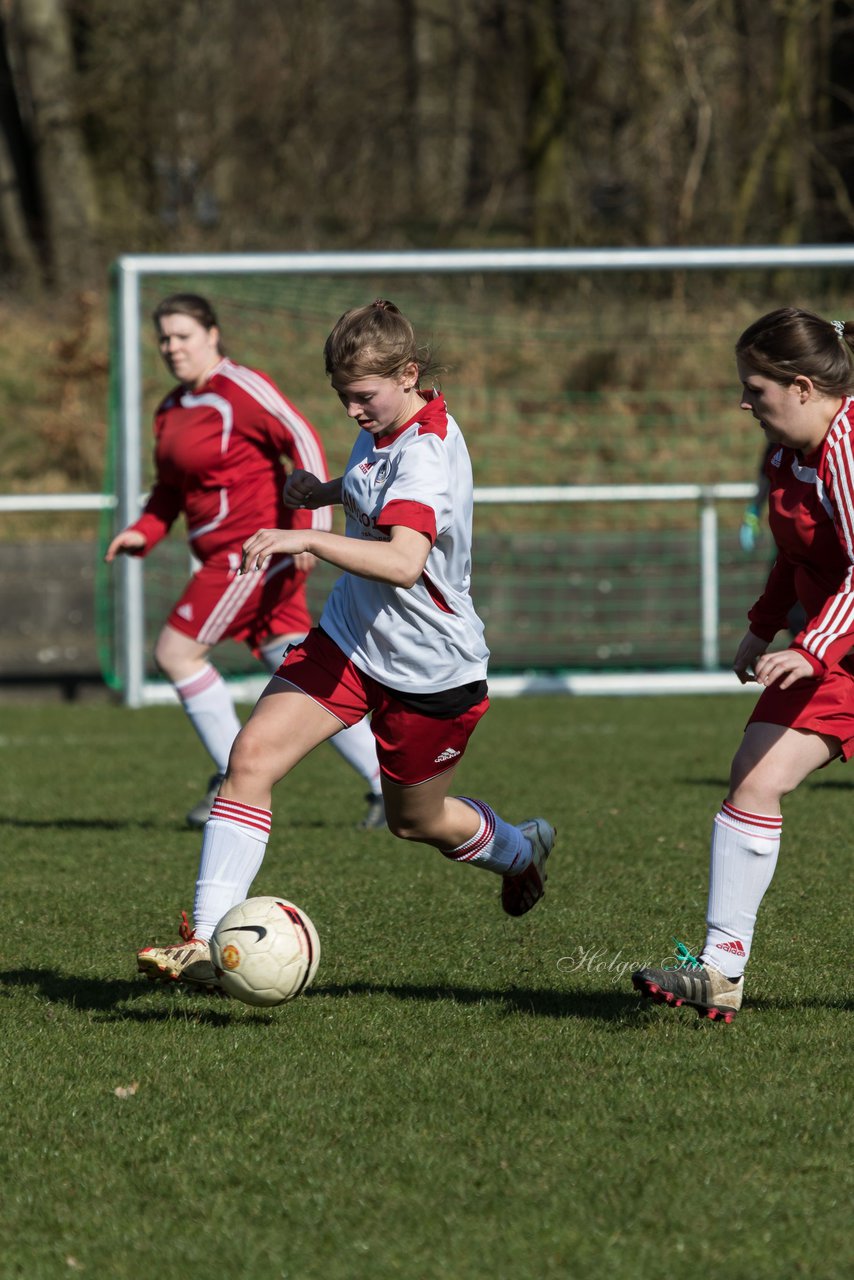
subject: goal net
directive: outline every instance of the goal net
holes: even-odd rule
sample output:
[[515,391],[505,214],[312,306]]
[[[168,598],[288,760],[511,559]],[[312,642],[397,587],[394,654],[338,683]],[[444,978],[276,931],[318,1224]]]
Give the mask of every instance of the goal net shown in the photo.
[[[119,498],[114,518],[104,521],[102,540],[136,517],[152,478],[152,412],[171,383],[157,353],[150,316],[160,298],[183,289],[208,296],[219,316],[225,350],[234,360],[266,371],[322,434],[332,475],[341,473],[354,433],[329,386],[321,363],[324,338],[342,311],[378,296],[393,298],[432,349],[437,376],[470,447],[476,484],[473,592],[492,654],[491,685],[495,690],[638,688],[658,676],[657,687],[718,687],[766,574],[772,549],[766,533],[746,552],[738,539],[742,515],[755,489],[763,438],[739,408],[732,349],[740,329],[769,308],[791,302],[830,314],[839,279],[830,262],[794,259],[792,250],[683,251],[384,254],[122,258],[115,267],[109,490]],[[182,526],[142,562],[124,559],[99,575],[97,612],[104,676],[133,706],[171,696],[152,666],[155,637],[191,570]],[[248,698],[263,687],[264,677],[248,650],[226,642],[212,659]],[[316,617],[337,572],[321,563],[309,579],[309,604]]]

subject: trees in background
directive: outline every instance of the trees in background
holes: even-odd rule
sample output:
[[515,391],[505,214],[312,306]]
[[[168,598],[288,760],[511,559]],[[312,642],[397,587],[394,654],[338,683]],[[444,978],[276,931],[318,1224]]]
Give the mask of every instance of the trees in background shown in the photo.
[[854,230],[854,100],[848,76],[854,37],[854,0],[493,0],[226,0],[0,0],[0,269],[25,281],[39,277],[63,286],[119,251],[513,244],[556,245],[717,243],[848,239]]

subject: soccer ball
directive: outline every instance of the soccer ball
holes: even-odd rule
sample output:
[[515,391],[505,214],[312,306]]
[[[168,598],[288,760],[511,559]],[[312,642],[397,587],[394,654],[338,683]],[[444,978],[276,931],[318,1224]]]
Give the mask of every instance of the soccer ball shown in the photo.
[[219,921],[210,941],[211,960],[226,994],[251,1005],[269,1007],[292,1000],[307,988],[315,975],[320,957],[320,943],[313,923],[304,911],[285,899],[268,896],[248,899],[230,909]]

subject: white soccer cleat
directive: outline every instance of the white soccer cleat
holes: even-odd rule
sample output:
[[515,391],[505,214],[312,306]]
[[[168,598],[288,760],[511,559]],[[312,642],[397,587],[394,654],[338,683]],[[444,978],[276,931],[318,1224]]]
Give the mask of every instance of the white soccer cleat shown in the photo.
[[209,942],[195,937],[187,918],[186,912],[182,912],[182,923],[179,930],[182,940],[180,944],[146,947],[137,952],[137,970],[150,979],[165,982],[178,982],[213,991],[223,991],[211,959]]

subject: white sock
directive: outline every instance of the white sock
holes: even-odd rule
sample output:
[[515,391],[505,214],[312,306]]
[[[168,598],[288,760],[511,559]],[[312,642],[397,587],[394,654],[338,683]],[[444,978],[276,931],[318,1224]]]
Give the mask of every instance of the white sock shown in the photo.
[[749,957],[757,913],[764,895],[774,875],[781,839],[782,817],[745,813],[725,801],[715,819],[711,844],[710,876],[706,940],[700,959],[729,978],[736,979],[742,975]]
[[223,678],[211,664],[206,663],[200,672],[173,685],[191,722],[204,746],[210,755],[219,773],[225,774],[232,744],[241,726],[230,694]]
[[470,863],[501,874],[519,874],[529,865],[532,857],[532,847],[519,828],[509,824],[501,818],[486,804],[478,800],[461,796],[457,798],[476,810],[480,818],[480,825],[474,837],[457,848],[443,852],[444,856],[454,861]]
[[250,887],[263,861],[271,825],[271,811],[218,797],[214,802],[210,817],[204,828],[201,858],[196,888],[193,915],[195,936],[209,941],[217,923],[230,908],[248,898]]
[[380,770],[377,758],[375,741],[367,717],[351,726],[342,729],[330,739],[331,745],[335,747],[352,768],[364,778],[372,794],[381,794]]

